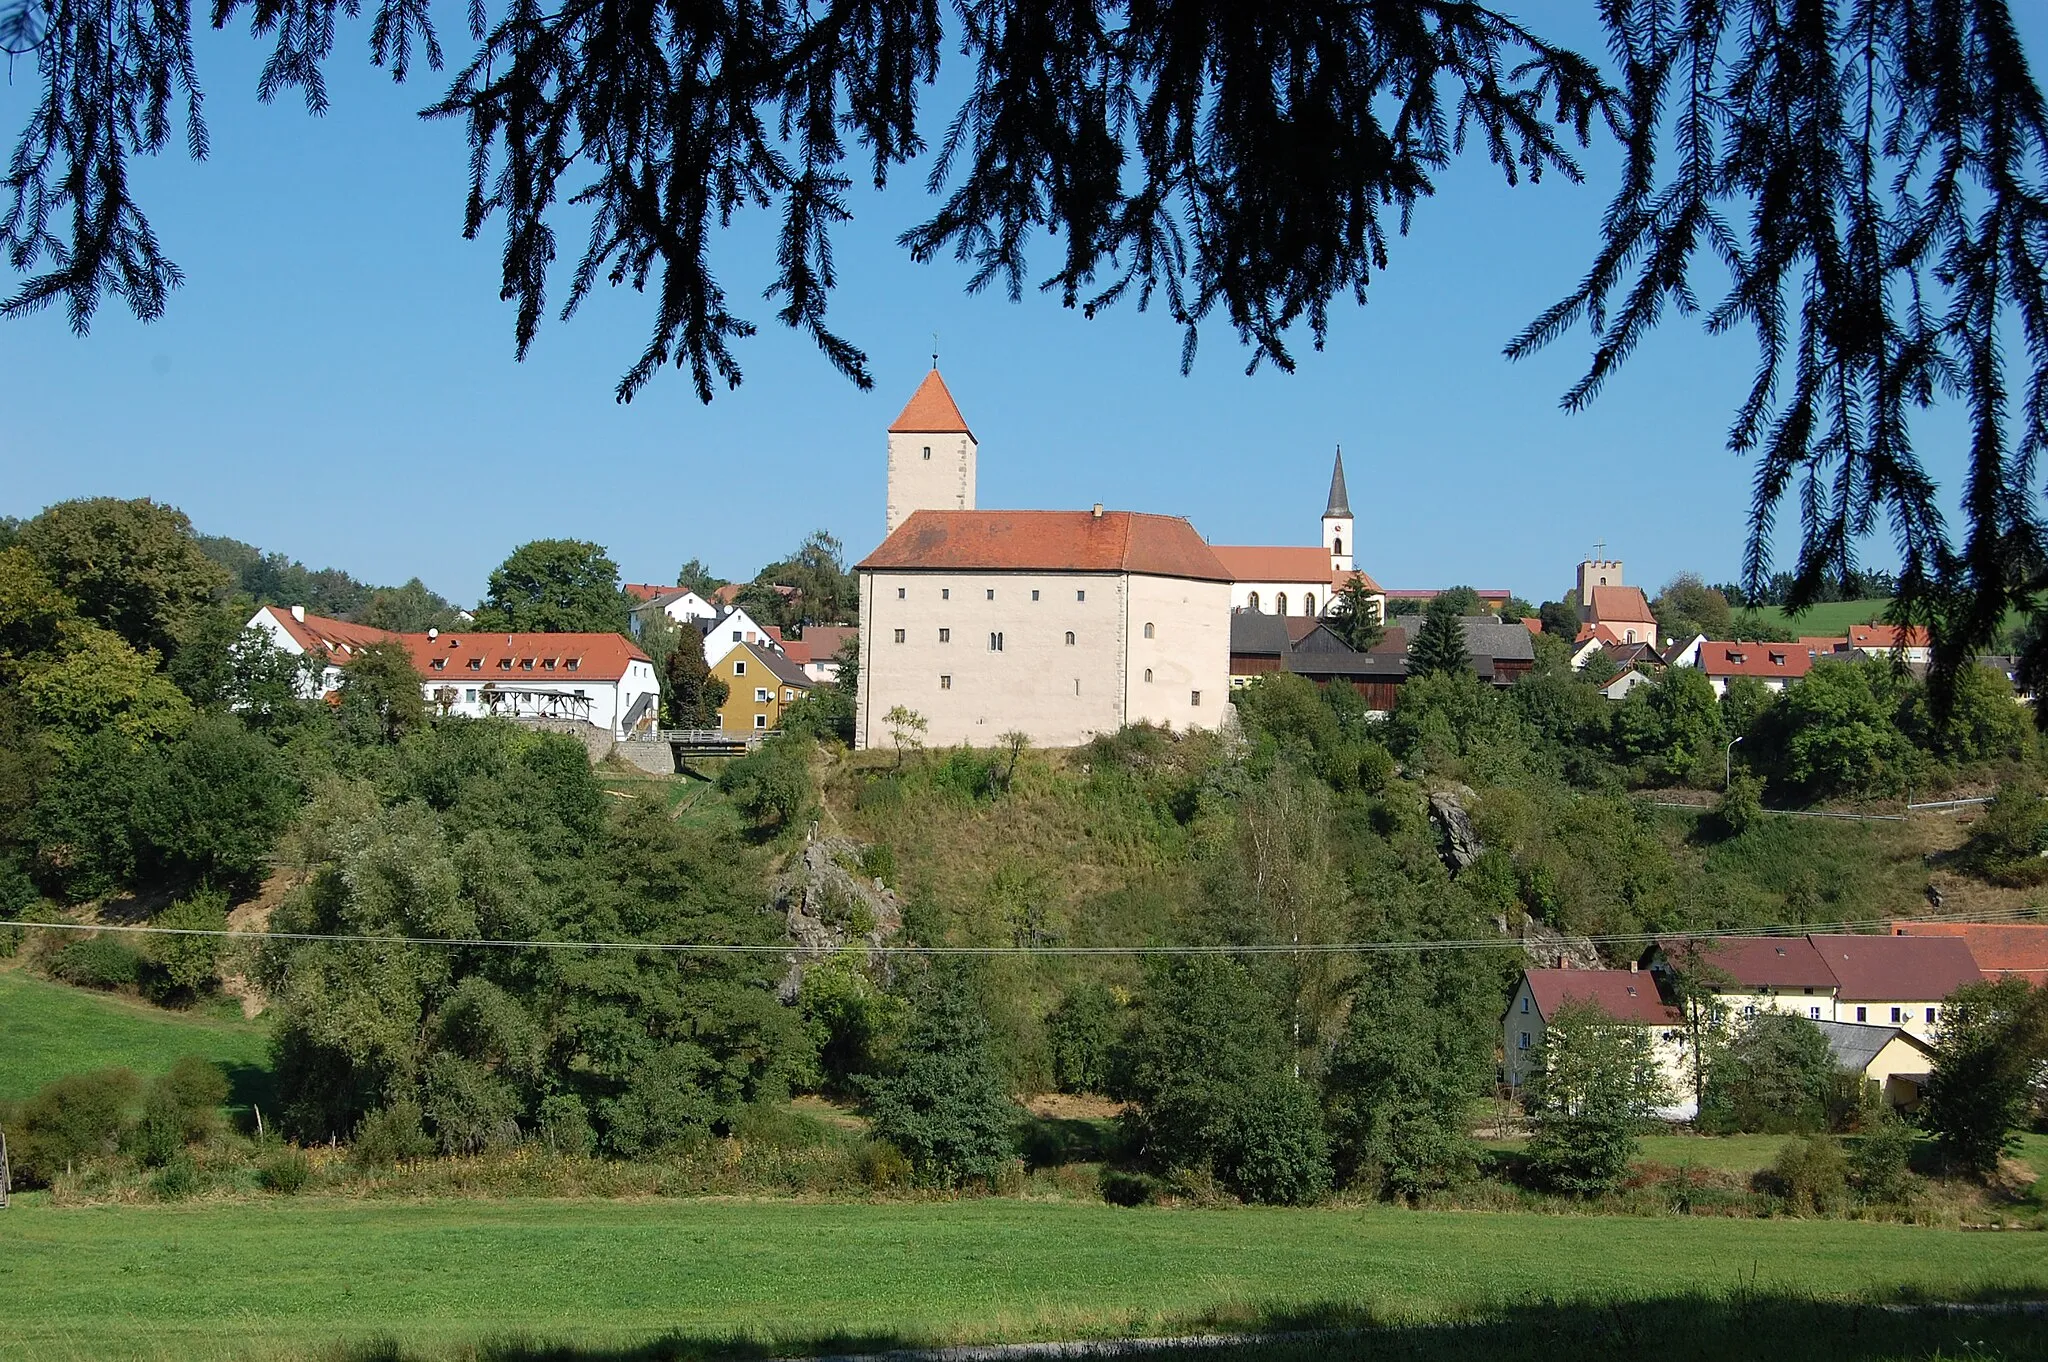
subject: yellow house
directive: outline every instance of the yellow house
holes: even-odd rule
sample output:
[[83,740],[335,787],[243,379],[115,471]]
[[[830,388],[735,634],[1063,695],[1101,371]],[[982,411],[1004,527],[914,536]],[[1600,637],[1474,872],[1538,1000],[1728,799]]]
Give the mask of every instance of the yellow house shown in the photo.
[[805,695],[814,684],[799,664],[761,643],[738,643],[711,670],[728,688],[728,697],[720,711],[720,729],[725,732],[765,732],[778,727],[786,708]]
[[1932,1068],[1932,1048],[1927,1042],[1900,1027],[1825,1021],[1816,1023],[1826,1037],[1839,1067],[1877,1085],[1886,1102],[1896,1108],[1911,1109],[1917,1106]]

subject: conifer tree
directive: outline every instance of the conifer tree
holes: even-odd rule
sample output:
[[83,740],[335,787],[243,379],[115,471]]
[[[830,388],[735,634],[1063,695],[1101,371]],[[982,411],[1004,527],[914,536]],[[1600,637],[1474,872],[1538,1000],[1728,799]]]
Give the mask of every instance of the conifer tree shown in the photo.
[[1337,593],[1329,624],[1333,632],[1355,651],[1365,652],[1377,645],[1384,637],[1385,631],[1378,604],[1362,578],[1354,573]]
[[724,680],[711,674],[700,639],[691,630],[670,653],[665,666],[667,721],[671,727],[687,729],[715,728],[719,726],[719,712],[729,695],[729,687]]
[[1452,603],[1439,599],[1432,602],[1425,614],[1422,625],[1414,636],[1409,649],[1409,675],[1414,676],[1463,672],[1471,670],[1471,660],[1466,647],[1462,622]]

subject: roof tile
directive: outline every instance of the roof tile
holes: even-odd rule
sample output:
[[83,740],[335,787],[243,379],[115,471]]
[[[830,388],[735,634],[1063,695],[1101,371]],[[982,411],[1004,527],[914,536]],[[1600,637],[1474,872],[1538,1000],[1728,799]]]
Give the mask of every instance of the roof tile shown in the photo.
[[860,570],[1044,571],[1113,572],[1225,582],[1232,577],[1185,519],[1132,512],[1046,511],[917,511],[901,523],[875,551],[857,565]]

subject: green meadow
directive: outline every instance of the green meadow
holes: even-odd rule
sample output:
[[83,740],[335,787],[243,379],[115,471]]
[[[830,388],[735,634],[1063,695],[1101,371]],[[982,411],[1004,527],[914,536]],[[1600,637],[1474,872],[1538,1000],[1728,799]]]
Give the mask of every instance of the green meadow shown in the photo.
[[[1167,1209],[997,1200],[871,1205],[744,1201],[551,1202],[270,1200],[245,1204],[55,1209],[31,1199],[0,1215],[0,1358],[478,1357],[477,1344],[515,1337],[559,1346],[530,1356],[623,1357],[1146,1334],[1336,1318],[1415,1326],[1560,1303],[1632,1302],[1738,1293],[1755,1301],[2048,1296],[2048,1235],[1950,1232],[1862,1222],[1505,1215],[1362,1209]],[[663,1337],[673,1351],[627,1354]]]
[[267,1027],[235,1016],[168,1011],[130,997],[75,988],[35,977],[20,969],[0,970],[0,1101],[23,1099],[57,1077],[108,1067],[129,1067],[145,1077],[166,1072],[179,1057],[193,1053],[214,1061],[228,1070],[240,1104],[260,1094],[269,1063]]

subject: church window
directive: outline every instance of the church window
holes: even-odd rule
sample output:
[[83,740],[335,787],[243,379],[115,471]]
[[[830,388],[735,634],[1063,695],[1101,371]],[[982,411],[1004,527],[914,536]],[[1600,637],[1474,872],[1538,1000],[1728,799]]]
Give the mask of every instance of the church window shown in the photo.
[[1151,683],[1153,679],[1153,672],[1151,668],[1144,669],[1143,678],[1146,683]]
[[1287,614],[1287,598],[1285,593],[1277,593],[1275,598],[1276,608],[1276,613],[1283,616]]
[[1076,642],[1076,636],[1074,631],[1066,631],[1064,637],[1065,644],[1068,646],[1074,646]]
[[1260,609],[1260,594],[1255,591],[1248,594],[1248,608],[1252,611],[1257,613]]
[[1335,535],[1333,543],[1333,552],[1337,555],[1342,556],[1344,551],[1342,534]]
[[1306,593],[1304,597],[1304,615],[1312,617],[1315,615],[1315,598],[1313,593]]
[[950,674],[941,674],[939,678],[939,688],[942,690],[950,690],[952,687],[952,678]]
[[1155,630],[1153,622],[1146,622],[1143,626],[1143,637],[1147,639],[1153,639],[1155,636]]
[[894,631],[894,641],[899,644],[906,641],[906,630],[899,628]]
[[942,627],[938,630],[939,642],[944,643],[950,642],[950,629]]
[[1191,706],[1199,707],[1201,703],[1201,691],[1191,691]]

